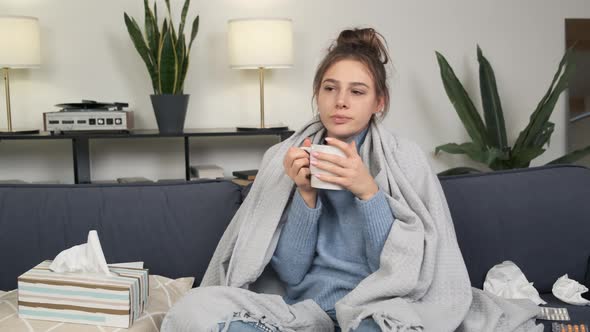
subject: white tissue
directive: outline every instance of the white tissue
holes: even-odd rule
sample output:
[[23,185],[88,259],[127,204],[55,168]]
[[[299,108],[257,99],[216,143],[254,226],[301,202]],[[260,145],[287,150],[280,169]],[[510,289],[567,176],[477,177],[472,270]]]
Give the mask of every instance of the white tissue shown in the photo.
[[533,283],[528,281],[527,279],[520,269],[512,261],[505,261],[500,264],[497,264],[488,271],[484,285],[484,290],[498,296],[509,299],[529,299],[538,305],[541,304],[546,304],[546,302],[541,299],[537,290],[533,287]]
[[74,246],[59,253],[55,258],[49,268],[53,271],[61,273],[65,272],[86,273],[111,275],[106,262],[96,230],[91,230],[88,235],[87,243]]
[[581,293],[582,294],[588,291],[588,288],[582,285],[578,282],[574,280],[568,278],[567,273],[565,275],[559,278],[554,284],[552,288],[552,294],[560,300],[569,304],[576,305],[590,305],[590,301],[582,298]]

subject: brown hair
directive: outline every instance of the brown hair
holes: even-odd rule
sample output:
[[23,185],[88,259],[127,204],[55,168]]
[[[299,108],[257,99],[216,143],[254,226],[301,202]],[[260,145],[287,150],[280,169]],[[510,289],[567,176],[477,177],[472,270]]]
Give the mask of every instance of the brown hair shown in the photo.
[[390,58],[386,46],[385,38],[382,35],[371,28],[355,29],[349,30],[343,30],[339,35],[337,39],[330,47],[327,54],[317,68],[313,83],[313,94],[312,103],[317,98],[322,80],[326,72],[332,65],[341,60],[349,59],[358,61],[362,63],[366,66],[372,77],[375,84],[376,96],[384,98],[384,107],[380,118],[384,117],[388,111],[390,100],[385,64],[388,64]]

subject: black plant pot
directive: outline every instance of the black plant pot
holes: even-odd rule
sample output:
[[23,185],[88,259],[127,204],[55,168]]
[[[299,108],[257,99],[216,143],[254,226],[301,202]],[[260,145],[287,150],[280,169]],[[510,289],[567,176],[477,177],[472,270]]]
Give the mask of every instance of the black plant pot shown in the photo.
[[160,134],[174,134],[183,132],[187,109],[190,95],[177,95],[166,94],[162,95],[150,95]]

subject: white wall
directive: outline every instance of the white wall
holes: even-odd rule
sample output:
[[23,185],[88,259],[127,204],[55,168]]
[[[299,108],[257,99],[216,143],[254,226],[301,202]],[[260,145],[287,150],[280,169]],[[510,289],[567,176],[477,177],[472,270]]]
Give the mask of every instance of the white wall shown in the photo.
[[[391,130],[414,140],[430,154],[433,167],[437,172],[458,165],[474,165],[461,156],[432,156],[433,148],[441,143],[467,141],[467,136],[443,89],[434,52],[438,50],[445,55],[479,106],[476,52],[476,43],[480,44],[495,70],[504,109],[509,139],[511,143],[528,122],[529,116],[547,88],[564,50],[564,18],[590,18],[590,2],[586,0],[554,1],[550,0],[492,1],[452,0],[443,1],[257,0],[223,0],[219,1],[193,1],[190,19],[197,12],[201,17],[201,26],[192,55],[185,91],[192,94],[185,127],[230,127],[258,120],[258,82],[256,72],[232,70],[227,66],[226,23],[228,19],[253,16],[288,17],[293,19],[295,38],[295,68],[271,71],[266,78],[266,122],[281,121],[296,129],[311,117],[311,84],[315,68],[329,43],[345,27],[372,26],[382,33],[388,41],[395,69],[391,83],[392,107],[385,124]],[[123,11],[143,22],[143,2],[139,0],[0,0],[0,15],[26,15],[39,17],[42,31],[42,68],[35,70],[14,71],[11,77],[13,124],[17,127],[42,127],[42,112],[57,110],[53,104],[88,99],[129,102],[135,114],[136,128],[155,128],[156,124],[149,98],[151,88],[147,73],[128,36],[123,20]],[[93,141],[91,145],[92,176],[95,180],[129,176],[143,176],[153,179],[183,177],[182,139]],[[0,142],[0,179],[22,179],[28,181],[56,180],[73,183],[71,147],[67,140],[28,142]],[[256,168],[264,150],[276,141],[268,138],[237,139],[223,138],[191,141],[192,163],[216,163],[225,168],[228,176],[235,169]],[[552,118],[556,125],[549,150],[532,164],[539,165],[565,153],[565,98],[561,98]],[[0,97],[0,127],[5,126],[3,93]],[[171,0],[178,16],[183,0]]]

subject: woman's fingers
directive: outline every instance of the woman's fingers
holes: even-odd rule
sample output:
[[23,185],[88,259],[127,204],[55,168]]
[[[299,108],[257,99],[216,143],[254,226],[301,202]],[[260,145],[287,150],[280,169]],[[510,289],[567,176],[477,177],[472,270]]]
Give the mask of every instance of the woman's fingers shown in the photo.
[[290,154],[293,159],[307,158],[308,160],[309,156],[309,153],[304,150],[300,148],[291,148],[294,149],[292,153]]
[[292,167],[291,167],[294,172],[294,174],[297,174],[302,167],[309,166],[309,159],[305,158],[301,158],[297,159],[293,162]]
[[323,161],[331,163],[339,166],[345,168],[349,167],[349,162],[348,158],[340,156],[334,154],[317,152],[313,152],[311,156],[313,161]]
[[303,178],[301,179],[305,179],[309,180],[311,177],[311,172],[309,168],[301,168],[298,173],[297,176]]
[[293,167],[293,163],[297,160],[303,158],[309,158],[309,154],[305,151],[299,148],[295,147],[291,147],[288,151],[285,157],[284,161],[284,165],[285,169],[289,169]]
[[339,165],[333,164],[333,163],[314,160],[310,162],[311,164],[319,169],[329,172],[335,175],[343,177],[345,176],[349,176],[350,174],[350,170]]
[[321,174],[317,173],[312,176],[315,176],[322,181],[334,184],[339,185],[346,188],[350,185],[351,181],[346,177],[337,176],[323,173]]
[[352,157],[358,154],[356,150],[356,145],[354,141],[350,143],[350,144],[335,138],[328,137],[324,139],[327,141],[328,145],[334,146],[342,150],[347,157]]

